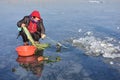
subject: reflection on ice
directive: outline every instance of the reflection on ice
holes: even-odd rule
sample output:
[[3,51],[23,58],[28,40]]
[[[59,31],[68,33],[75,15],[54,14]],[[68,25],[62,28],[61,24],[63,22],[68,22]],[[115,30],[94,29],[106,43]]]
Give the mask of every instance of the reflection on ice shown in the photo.
[[103,40],[92,35],[90,35],[94,33],[90,32],[86,32],[87,36],[86,34],[85,36],[78,39],[74,39],[73,42],[73,46],[76,46],[81,48],[85,50],[87,55],[94,55],[95,56],[102,55],[103,57],[112,58],[120,57],[120,46],[119,45],[115,45],[114,42],[118,42],[113,38],[107,37]]
[[99,3],[97,4],[102,3],[103,3],[103,1],[97,0],[89,0],[90,3]]

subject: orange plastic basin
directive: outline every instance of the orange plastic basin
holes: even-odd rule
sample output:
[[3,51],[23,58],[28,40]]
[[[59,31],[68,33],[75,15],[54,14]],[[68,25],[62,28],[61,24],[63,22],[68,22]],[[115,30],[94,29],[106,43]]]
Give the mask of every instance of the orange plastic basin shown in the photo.
[[17,52],[19,56],[30,56],[34,54],[36,49],[36,47],[34,46],[18,46],[16,49]]

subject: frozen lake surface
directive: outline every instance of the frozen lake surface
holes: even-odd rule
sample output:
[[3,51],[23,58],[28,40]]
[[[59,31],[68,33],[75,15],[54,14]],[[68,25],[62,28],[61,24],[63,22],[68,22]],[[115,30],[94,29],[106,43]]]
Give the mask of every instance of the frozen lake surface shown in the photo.
[[[120,1],[118,0],[62,0],[58,1],[54,0],[4,0],[0,2],[0,19],[1,17],[0,24],[0,28],[1,26],[0,33],[0,54],[1,52],[0,59],[0,80],[119,80],[120,78],[120,9]],[[50,48],[44,50],[43,54],[45,55],[43,56],[51,56],[53,57],[60,56],[62,60],[60,62],[52,63],[53,64],[40,63],[36,62],[36,60],[35,56],[27,57],[28,60],[33,60],[33,63],[32,63],[28,65],[27,66],[22,64],[17,60],[22,59],[27,59],[25,58],[18,57],[18,56],[15,50],[16,47],[23,44],[20,36],[19,39],[16,39],[18,33],[16,23],[26,15],[28,15],[34,10],[39,10],[44,21],[47,36],[56,41],[59,42],[65,46],[69,48],[65,49],[63,48],[62,47],[61,52],[56,52],[56,50],[55,43],[46,38],[45,40],[40,40],[41,42],[50,43],[52,44]]]

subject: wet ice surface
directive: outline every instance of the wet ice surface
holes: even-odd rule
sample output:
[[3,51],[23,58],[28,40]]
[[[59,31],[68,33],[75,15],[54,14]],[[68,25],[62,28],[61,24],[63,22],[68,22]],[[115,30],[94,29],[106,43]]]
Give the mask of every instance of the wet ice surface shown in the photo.
[[[0,54],[1,52],[0,59],[0,80],[107,80],[119,80],[120,78],[120,61],[119,54],[120,48],[119,50],[120,38],[120,28],[119,30],[120,25],[119,20],[120,22],[119,14],[120,14],[119,10],[120,4],[119,6],[120,1],[116,0],[99,0],[103,2],[98,4],[99,3],[94,2],[90,3],[90,0],[76,0],[72,1],[68,0],[61,1],[51,0],[45,0],[41,1],[35,0],[36,1],[30,0],[19,1],[13,0],[5,0],[0,2],[1,6],[0,9],[2,10],[0,13],[1,17],[0,24],[1,27],[0,32]],[[20,37],[17,41],[16,39],[18,31],[17,30],[16,22],[20,19],[25,15],[30,13],[30,12],[35,9],[39,9],[44,20],[44,22],[46,29],[46,35],[56,41],[58,41],[62,44],[68,47],[68,49],[66,49],[62,48],[61,52],[56,52],[55,44],[50,41],[49,39],[41,40],[41,42],[45,42],[52,43],[52,46],[44,51],[44,55],[47,56],[59,56],[63,59],[59,62],[58,62],[51,64],[42,64],[45,66],[40,66],[36,63],[30,65],[32,66],[36,65],[38,70],[36,71],[42,71],[41,76],[33,74],[33,72],[28,69],[34,70],[34,68],[32,67],[26,68],[20,65],[21,64],[15,60],[18,58],[16,51],[15,53],[15,48],[20,45],[22,45],[22,42]],[[98,56],[96,58],[96,51]],[[84,55],[87,53],[89,55]],[[65,5],[66,6],[61,6],[61,5]]]

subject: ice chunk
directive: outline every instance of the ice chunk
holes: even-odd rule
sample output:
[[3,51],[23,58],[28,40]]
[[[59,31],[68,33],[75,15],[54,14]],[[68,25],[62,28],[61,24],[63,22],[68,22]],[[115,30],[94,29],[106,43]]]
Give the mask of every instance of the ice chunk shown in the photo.
[[83,29],[79,29],[78,32],[81,32],[82,30]]
[[111,66],[113,64],[115,63],[112,61],[110,61]]
[[84,34],[90,36],[93,35],[93,32],[91,31],[89,31]]
[[120,27],[117,27],[117,29],[120,29]]
[[[114,44],[109,42],[110,41],[115,40],[115,39],[108,37],[108,39],[106,40],[102,40],[99,38],[94,37],[96,36],[85,36],[86,37],[82,37],[78,39],[74,39],[73,42],[73,46],[76,46],[80,48],[84,49],[87,55],[94,55],[95,56],[102,55],[103,57],[112,58],[120,57],[120,52],[119,54],[120,50],[120,46],[118,45],[115,46]],[[91,32],[87,32],[88,34],[89,35],[91,34]]]

